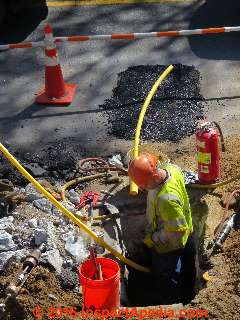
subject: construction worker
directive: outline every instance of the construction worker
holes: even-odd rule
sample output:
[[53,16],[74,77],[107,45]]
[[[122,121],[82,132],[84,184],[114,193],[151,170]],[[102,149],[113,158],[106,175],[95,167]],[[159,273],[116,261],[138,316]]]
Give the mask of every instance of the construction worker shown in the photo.
[[189,289],[188,294],[192,295],[194,276],[189,273],[191,269],[192,274],[195,268],[194,263],[194,250],[192,246],[191,235],[193,230],[191,212],[188,195],[185,188],[184,177],[180,168],[170,163],[160,164],[156,155],[149,153],[139,155],[136,159],[130,161],[128,173],[131,180],[137,184],[139,188],[143,189],[148,191],[146,218],[147,222],[145,232],[144,244],[151,250],[152,271],[157,285],[165,292],[167,296],[171,296],[172,300],[170,301],[166,297],[166,303],[178,301],[179,290],[182,282],[175,279],[176,271],[181,263],[182,276],[189,279],[187,286],[192,286]]

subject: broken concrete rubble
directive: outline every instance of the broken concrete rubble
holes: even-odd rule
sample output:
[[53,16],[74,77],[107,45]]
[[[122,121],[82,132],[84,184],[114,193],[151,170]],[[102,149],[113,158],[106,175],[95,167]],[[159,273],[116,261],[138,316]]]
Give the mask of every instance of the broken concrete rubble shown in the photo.
[[41,167],[40,166],[38,163],[30,163],[26,164],[27,163],[23,164],[23,167],[27,170],[28,170],[30,174],[37,178],[38,177],[43,177],[47,172],[46,170]]
[[14,211],[10,214],[14,217],[16,217],[20,215],[21,214],[17,211]]
[[78,236],[74,236],[73,234],[71,234],[67,236],[65,240],[65,248],[68,253],[71,254],[78,263],[82,263],[89,255],[89,253],[86,247],[86,243],[85,243],[83,238],[77,235]]
[[51,214],[53,209],[53,205],[52,204],[48,199],[44,198],[41,198],[33,201],[33,205],[37,208],[43,211],[44,212]]
[[4,217],[0,219],[0,230],[4,230],[11,233],[14,228],[14,223],[13,225],[14,217],[12,216],[7,216],[9,217]]
[[4,230],[2,230],[0,234],[0,251],[7,251],[16,249],[16,246],[12,238],[12,235],[7,232]]
[[37,191],[35,187],[34,187],[31,183],[27,185],[25,189],[25,195],[26,193],[25,197],[26,201],[30,202],[34,202],[32,201],[37,200],[43,198],[43,195]]
[[[76,213],[77,212],[77,208],[76,210],[75,205],[68,201],[60,201],[61,204],[68,210],[73,213]],[[59,210],[55,207],[53,209],[53,213],[57,215],[60,215],[58,214],[62,215],[61,211]]]
[[39,246],[44,243],[46,243],[49,237],[48,232],[47,234],[46,230],[42,229],[35,229],[33,236],[35,245],[38,246]]
[[31,174],[35,177],[40,177],[45,176],[46,173],[47,175],[47,171],[41,167],[38,163],[28,163],[30,164],[26,164],[22,165],[24,166],[26,170],[28,170],[30,174]]
[[33,228],[37,228],[38,227],[38,223],[39,221],[35,218],[33,218],[29,220],[28,223],[29,227]]
[[61,257],[58,249],[52,249],[42,254],[41,259],[42,262],[47,264],[54,268],[57,274],[60,274],[61,272],[63,261],[62,257]]

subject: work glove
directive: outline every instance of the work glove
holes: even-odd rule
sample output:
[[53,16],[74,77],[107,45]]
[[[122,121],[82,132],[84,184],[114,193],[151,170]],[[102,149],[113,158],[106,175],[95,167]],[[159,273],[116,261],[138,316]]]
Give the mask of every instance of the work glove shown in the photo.
[[154,244],[157,245],[167,245],[176,246],[178,247],[181,243],[182,236],[184,235],[184,232],[181,232],[167,231],[163,229],[161,230],[153,233],[151,238]]
[[151,236],[151,234],[147,234],[144,239],[143,242],[148,248],[152,248],[153,246],[153,242]]
[[159,245],[165,245],[169,242],[168,235],[165,230],[162,229],[161,231],[157,232],[155,232],[153,233],[151,238],[154,244]]
[[164,230],[160,230],[162,231],[151,233],[153,234],[147,234],[144,239],[143,241],[146,246],[150,248],[151,248],[155,245],[163,245],[167,244],[167,237]]

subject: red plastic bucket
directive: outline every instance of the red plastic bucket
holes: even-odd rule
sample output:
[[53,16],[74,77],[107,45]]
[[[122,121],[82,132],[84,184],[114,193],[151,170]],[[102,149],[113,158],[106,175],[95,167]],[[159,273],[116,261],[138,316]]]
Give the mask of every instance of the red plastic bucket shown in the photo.
[[120,307],[120,269],[118,263],[111,259],[107,258],[96,258],[96,262],[101,264],[103,277],[103,280],[93,280],[95,272],[95,268],[93,263],[91,259],[86,261],[80,266],[79,270],[80,282],[82,286],[82,290],[84,303],[85,308],[95,310],[95,309],[106,310],[112,310]]

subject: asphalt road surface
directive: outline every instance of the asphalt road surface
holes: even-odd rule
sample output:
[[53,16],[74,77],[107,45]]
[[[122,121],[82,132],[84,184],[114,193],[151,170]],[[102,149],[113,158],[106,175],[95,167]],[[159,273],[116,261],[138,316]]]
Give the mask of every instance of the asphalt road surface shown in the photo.
[[[163,38],[131,41],[125,40],[105,41],[92,41],[58,45],[59,53],[64,76],[66,82],[78,84],[78,91],[71,106],[40,106],[34,104],[36,94],[44,82],[44,52],[42,48],[9,50],[0,53],[0,133],[3,144],[6,140],[12,147],[30,151],[53,141],[69,138],[77,139],[82,145],[97,144],[105,147],[113,138],[107,133],[108,127],[105,114],[99,107],[110,96],[117,81],[117,75],[131,66],[154,64],[166,65],[179,63],[196,66],[201,75],[201,93],[206,100],[204,104],[204,111],[209,120],[219,121],[225,134],[239,133],[240,127],[240,95],[239,90],[240,72],[240,33],[236,33],[172,38]],[[64,5],[63,1],[48,3],[49,6],[38,6],[20,11],[15,18],[9,19],[1,30],[1,44],[25,41],[37,41],[43,39],[43,29],[46,22],[51,23],[55,36],[85,35],[189,29],[209,27],[239,25],[239,4],[235,1],[212,0],[208,1],[157,1],[160,3],[150,3],[122,4],[100,5],[101,0],[97,0],[88,6],[81,2],[76,5]]]

